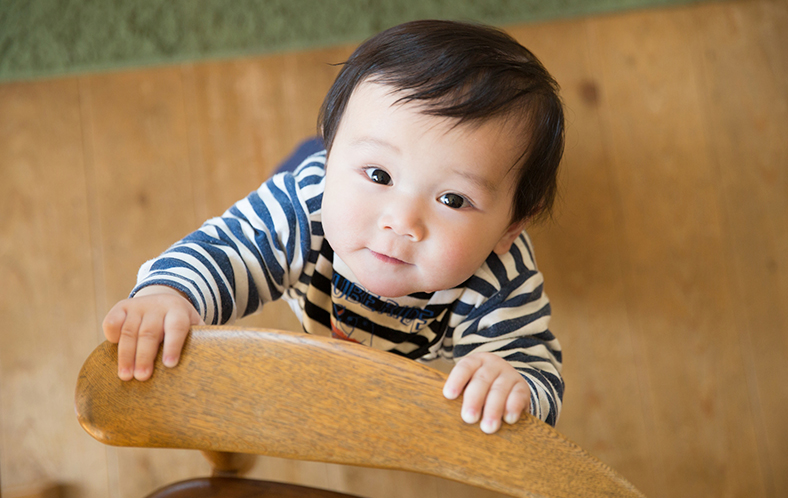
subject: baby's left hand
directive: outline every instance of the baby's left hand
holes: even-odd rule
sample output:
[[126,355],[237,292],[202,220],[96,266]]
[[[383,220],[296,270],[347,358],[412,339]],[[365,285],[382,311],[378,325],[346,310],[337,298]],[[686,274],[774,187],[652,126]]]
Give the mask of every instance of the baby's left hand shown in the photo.
[[530,405],[530,388],[521,375],[504,359],[491,353],[480,352],[468,355],[459,361],[453,368],[444,386],[443,393],[447,399],[456,399],[463,391],[462,419],[467,423],[476,423],[481,418],[481,430],[488,434],[494,433],[501,427],[501,419],[513,425],[520,417],[524,409]]

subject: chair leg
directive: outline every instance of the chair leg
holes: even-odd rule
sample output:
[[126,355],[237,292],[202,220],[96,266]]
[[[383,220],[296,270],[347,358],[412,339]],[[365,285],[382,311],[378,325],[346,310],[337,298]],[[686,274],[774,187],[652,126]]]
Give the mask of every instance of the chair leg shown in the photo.
[[254,465],[256,459],[255,455],[239,453],[208,451],[202,451],[202,453],[211,465],[213,477],[239,477],[249,471]]

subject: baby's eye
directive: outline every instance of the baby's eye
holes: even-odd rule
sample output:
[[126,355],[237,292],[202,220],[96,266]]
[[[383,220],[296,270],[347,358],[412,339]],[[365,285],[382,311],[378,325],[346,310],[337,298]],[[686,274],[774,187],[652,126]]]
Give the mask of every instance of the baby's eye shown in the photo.
[[469,206],[470,204],[467,199],[460,195],[451,193],[447,193],[440,196],[438,199],[441,203],[449,207],[454,209],[458,209]]
[[374,182],[378,184],[385,185],[391,185],[391,178],[389,174],[383,170],[378,168],[372,168],[368,168],[364,171],[370,179]]

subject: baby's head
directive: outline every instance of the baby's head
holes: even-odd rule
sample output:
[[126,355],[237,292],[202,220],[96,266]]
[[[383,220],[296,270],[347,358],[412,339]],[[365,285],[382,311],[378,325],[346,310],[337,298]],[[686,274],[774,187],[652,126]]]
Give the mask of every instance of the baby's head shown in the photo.
[[357,86],[364,81],[371,80],[391,86],[401,94],[400,102],[412,102],[421,105],[425,114],[453,118],[460,123],[475,124],[496,118],[504,118],[517,129],[520,153],[513,167],[517,169],[517,183],[512,210],[513,221],[534,219],[550,213],[557,190],[557,173],[564,147],[564,116],[557,83],[533,54],[507,34],[492,27],[447,21],[426,20],[407,23],[389,29],[371,38],[357,48],[346,63],[324,100],[320,115],[319,124],[329,154],[349,100]]
[[391,28],[363,43],[345,64],[324,102],[320,118],[323,138],[328,151],[322,221],[327,240],[360,281],[369,291],[388,297],[450,288],[461,284],[482,265],[491,252],[504,254],[525,226],[525,221],[549,212],[555,196],[557,170],[563,150],[563,112],[556,83],[533,54],[503,32],[488,27],[444,21],[417,21]]

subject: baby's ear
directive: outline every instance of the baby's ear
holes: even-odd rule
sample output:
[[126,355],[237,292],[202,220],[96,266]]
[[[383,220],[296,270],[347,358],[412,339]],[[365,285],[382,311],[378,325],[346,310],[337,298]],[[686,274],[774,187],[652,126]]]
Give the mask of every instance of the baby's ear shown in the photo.
[[526,222],[527,221],[523,220],[522,221],[518,221],[511,224],[504,233],[496,245],[493,250],[498,255],[502,255],[508,253],[513,242],[525,228]]

